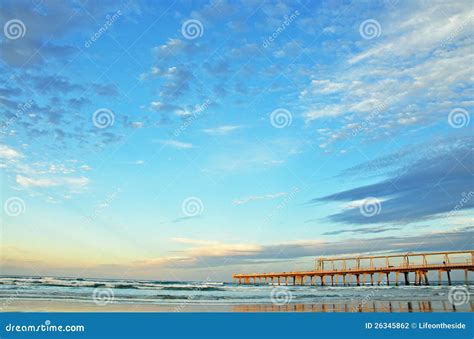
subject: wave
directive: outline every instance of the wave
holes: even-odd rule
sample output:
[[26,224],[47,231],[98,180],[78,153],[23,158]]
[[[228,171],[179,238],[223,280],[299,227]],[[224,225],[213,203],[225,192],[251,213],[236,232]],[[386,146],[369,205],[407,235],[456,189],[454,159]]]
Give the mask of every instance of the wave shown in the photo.
[[147,281],[125,280],[94,279],[76,278],[30,277],[32,278],[17,277],[0,277],[0,282],[1,288],[15,287],[43,287],[86,288],[98,288],[127,289],[150,290],[192,290],[197,291],[201,290],[210,291],[215,291],[224,290],[224,282],[190,282],[168,281]]

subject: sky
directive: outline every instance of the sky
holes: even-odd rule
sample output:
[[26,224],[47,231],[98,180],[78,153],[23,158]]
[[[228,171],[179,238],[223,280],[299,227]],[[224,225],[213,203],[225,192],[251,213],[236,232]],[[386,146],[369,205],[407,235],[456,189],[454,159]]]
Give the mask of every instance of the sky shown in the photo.
[[474,168],[473,145],[473,31],[474,7],[471,1],[263,1],[259,0],[163,1],[1,1],[0,8],[0,154],[1,188],[0,275],[110,277],[170,280],[230,280],[232,273],[311,269],[316,257],[359,254],[473,249]]

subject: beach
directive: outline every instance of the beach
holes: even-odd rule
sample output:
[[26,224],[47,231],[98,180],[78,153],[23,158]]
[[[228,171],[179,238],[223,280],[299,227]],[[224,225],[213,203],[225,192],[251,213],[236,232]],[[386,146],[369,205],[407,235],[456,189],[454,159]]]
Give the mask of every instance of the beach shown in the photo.
[[40,300],[18,300],[10,304],[2,307],[2,312],[246,312],[329,312],[366,312],[370,313],[379,312],[474,312],[474,304],[464,305],[461,307],[454,306],[448,302],[432,302],[428,301],[406,302],[399,301],[389,302],[376,301],[369,303],[319,303],[305,304],[291,303],[283,305],[265,304],[220,305],[204,304],[194,304],[190,305],[174,304],[128,304],[110,303],[106,305],[98,305],[93,302],[60,301]]

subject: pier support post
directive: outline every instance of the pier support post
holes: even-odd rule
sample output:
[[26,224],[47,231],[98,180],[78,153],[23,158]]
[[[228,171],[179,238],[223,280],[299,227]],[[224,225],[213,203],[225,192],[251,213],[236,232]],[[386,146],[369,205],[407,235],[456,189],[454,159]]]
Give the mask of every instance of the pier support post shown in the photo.
[[438,270],[438,285],[441,285],[442,283],[442,271],[440,270]]
[[374,276],[373,272],[371,275],[370,273],[371,286],[375,285],[374,284],[373,274]]
[[346,286],[346,274],[344,274],[343,277],[343,285]]
[[404,272],[405,284],[406,285],[408,286],[410,284],[409,279],[409,272]]
[[391,285],[390,284],[389,276],[389,272],[386,273],[386,278],[387,286]]
[[357,274],[356,275],[357,286],[360,286],[360,276],[361,275]]
[[451,282],[450,270],[445,271],[447,272],[448,284],[450,287],[452,285]]
[[289,277],[285,276],[285,284],[287,287],[288,283],[288,278]]
[[426,270],[424,273],[423,271],[424,275],[425,285],[428,286],[429,286],[429,282]]
[[324,279],[325,281],[325,276],[323,276],[325,275],[321,276],[321,286],[324,286],[325,284]]
[[464,271],[465,280],[465,284],[468,285],[469,283],[468,275],[468,271],[466,268]]
[[397,287],[399,284],[399,273],[401,272],[397,271],[396,272],[396,278],[395,281],[396,279],[395,284]]
[[334,286],[334,277],[335,276],[331,275],[331,286]]

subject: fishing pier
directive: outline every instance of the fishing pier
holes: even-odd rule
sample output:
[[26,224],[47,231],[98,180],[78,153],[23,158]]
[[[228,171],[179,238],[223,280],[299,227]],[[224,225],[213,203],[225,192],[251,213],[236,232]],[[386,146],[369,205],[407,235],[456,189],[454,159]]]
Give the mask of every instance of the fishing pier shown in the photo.
[[[435,270],[438,274],[438,284],[442,284],[442,276],[446,275],[447,283],[451,286],[451,271],[458,270],[464,271],[464,281],[468,284],[468,272],[474,271],[474,249],[465,251],[454,251],[432,252],[385,255],[325,258],[316,259],[315,270],[303,271],[238,274],[232,274],[235,283],[247,285],[252,284],[297,285],[314,285],[318,284],[322,286],[329,285],[334,286],[338,285],[349,286],[353,283],[357,286],[364,285],[370,281],[371,286],[384,284],[389,285],[393,283],[398,287],[400,278],[403,275],[402,281],[406,285],[410,285],[410,273],[414,278],[413,285],[429,285],[428,272]],[[394,275],[395,279],[391,281],[390,274]]]

